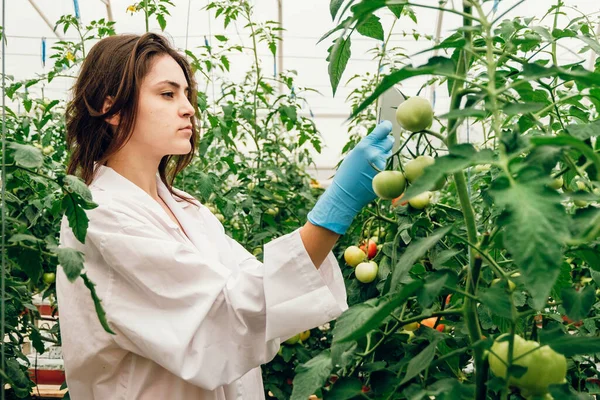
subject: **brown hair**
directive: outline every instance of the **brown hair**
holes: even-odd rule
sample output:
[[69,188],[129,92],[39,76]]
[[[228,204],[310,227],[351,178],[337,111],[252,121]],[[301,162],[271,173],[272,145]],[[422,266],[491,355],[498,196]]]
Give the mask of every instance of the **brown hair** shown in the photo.
[[[147,33],[140,36],[131,34],[112,36],[102,39],[92,47],[83,64],[77,80],[73,88],[73,98],[67,105],[66,116],[67,145],[71,154],[66,173],[79,176],[89,185],[93,181],[95,164],[105,164],[107,160],[126,144],[131,136],[135,122],[140,87],[143,79],[150,71],[152,59],[160,55],[169,55],[179,64],[185,75],[189,89],[187,96],[195,111],[197,108],[197,89],[192,70],[187,60],[173,48],[165,37],[154,33]],[[166,155],[159,164],[160,178],[172,194],[191,203],[193,199],[174,193],[172,185],[175,178],[192,160],[198,140],[195,116],[191,116],[193,134],[190,140],[192,150],[186,155]],[[117,114],[119,115],[119,126],[113,131],[105,119]],[[114,102],[104,114],[102,110],[105,100],[110,96]]]

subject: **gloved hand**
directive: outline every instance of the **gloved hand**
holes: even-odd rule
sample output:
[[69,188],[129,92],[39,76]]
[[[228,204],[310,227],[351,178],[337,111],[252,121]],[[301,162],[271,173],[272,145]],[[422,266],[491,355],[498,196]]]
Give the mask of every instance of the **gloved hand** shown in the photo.
[[344,160],[338,169],[331,184],[318,200],[316,206],[308,213],[308,220],[314,225],[323,227],[341,235],[345,233],[354,218],[362,208],[375,199],[376,195],[372,188],[372,179],[379,172],[368,163],[370,162],[382,171],[385,167],[386,161],[390,156],[394,141],[393,136],[389,135],[392,129],[392,124],[388,121],[383,121],[368,135],[360,141]]

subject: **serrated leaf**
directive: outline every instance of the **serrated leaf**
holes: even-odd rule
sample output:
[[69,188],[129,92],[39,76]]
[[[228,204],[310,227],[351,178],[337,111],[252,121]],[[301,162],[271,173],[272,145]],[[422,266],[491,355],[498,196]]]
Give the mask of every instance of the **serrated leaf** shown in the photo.
[[370,13],[367,18],[357,24],[356,30],[362,35],[368,37],[383,41],[384,39],[384,31],[380,21],[380,18]]
[[588,286],[578,292],[573,288],[566,288],[562,290],[561,297],[563,301],[563,305],[569,318],[574,321],[580,321],[586,317],[589,313],[596,300],[595,290],[592,286]]
[[67,175],[64,179],[64,186],[69,192],[78,194],[80,197],[88,202],[93,202],[92,195],[87,185],[79,178],[75,176],[71,175]]
[[495,285],[488,289],[482,290],[479,291],[478,296],[483,304],[485,304],[493,314],[505,318],[512,319],[512,304],[509,296],[505,289],[499,285]]
[[371,299],[363,303],[358,304],[348,309],[336,320],[336,324],[333,332],[333,343],[352,341],[356,340],[364,336],[372,330],[378,328],[382,321],[397,307],[403,303],[419,289],[424,284],[420,281],[413,281],[400,289],[397,293]]
[[37,243],[44,241],[34,236],[26,234],[15,234],[8,239],[8,243],[12,243],[26,242]]
[[369,97],[365,100],[354,110],[349,118],[351,119],[355,117],[359,114],[375,101],[383,93],[399,82],[415,76],[430,75],[450,76],[454,74],[455,70],[455,65],[453,60],[449,58],[436,56],[429,59],[427,63],[418,67],[407,66],[384,77],[381,82]]
[[559,273],[563,255],[564,243],[569,236],[567,215],[564,208],[561,204],[561,195],[545,186],[545,177],[539,175],[539,170],[527,166],[521,171],[521,175],[510,184],[506,178],[501,178],[495,181],[490,192],[494,199],[497,206],[504,210],[503,224],[505,227],[504,244],[513,257],[520,270],[527,288],[532,296],[534,307],[539,310],[543,308]]
[[441,240],[452,228],[452,226],[446,226],[448,227],[441,228],[433,232],[427,237],[411,242],[398,261],[392,272],[392,276],[388,278],[390,280],[389,291],[390,293],[394,293],[398,288],[404,276],[413,266],[413,265]]
[[341,78],[351,56],[351,41],[349,35],[347,38],[339,37],[329,49],[329,55],[326,60],[329,62],[328,71],[334,97],[337,90]]
[[465,143],[450,147],[448,155],[437,157],[434,164],[426,167],[422,176],[412,183],[407,190],[404,197],[408,199],[435,187],[439,180],[445,176],[456,172],[461,171],[470,166],[480,164],[488,164],[494,162],[495,158],[492,150],[487,149],[477,152],[473,146]]
[[106,318],[106,314],[101,304],[101,301],[97,294],[95,289],[95,285],[88,277],[85,273],[81,275],[85,285],[90,291],[91,296],[93,300],[97,316],[101,325],[107,333],[115,335],[115,334],[109,326]]
[[331,374],[333,367],[329,350],[326,350],[304,364],[301,364],[297,367],[295,372],[296,374],[293,381],[293,389],[290,400],[305,400],[315,393],[316,391],[322,387]]
[[332,388],[328,397],[338,400],[345,400],[354,398],[361,395],[362,391],[362,382],[358,378],[352,377],[347,378],[341,378],[336,381]]
[[566,146],[574,148],[578,150],[585,155],[588,159],[593,162],[597,169],[597,173],[596,180],[600,180],[600,157],[594,151],[594,150],[581,140],[571,136],[562,135],[552,137],[546,136],[533,137],[529,140],[532,144],[554,146]]
[[72,248],[57,248],[56,252],[58,259],[59,264],[63,269],[67,277],[70,282],[74,282],[80,275],[84,267],[84,255],[83,253]]
[[14,150],[14,159],[17,165],[21,166],[25,168],[37,168],[43,166],[43,155],[41,150],[35,147],[21,144],[13,142],[10,142],[8,146]]
[[598,120],[585,124],[573,124],[566,126],[566,130],[570,135],[575,137],[581,140],[585,140],[600,135],[600,120]]
[[443,272],[430,275],[426,278],[426,282],[423,287],[419,291],[417,295],[417,300],[420,305],[425,309],[430,307],[433,303],[435,299],[439,296],[450,276],[450,271],[447,270]]
[[76,203],[73,195],[64,195],[62,202],[62,208],[64,211],[74,235],[81,243],[85,244],[85,239],[89,223],[89,220],[84,210],[80,205]]
[[440,339],[436,338],[424,349],[417,355],[411,359],[408,365],[406,374],[400,383],[401,385],[407,382],[418,374],[423,370],[429,366],[435,355],[435,351],[438,343]]
[[34,283],[40,279],[42,272],[42,262],[40,249],[31,248],[18,246],[20,247],[13,247],[9,248],[9,256],[15,260],[19,267]]

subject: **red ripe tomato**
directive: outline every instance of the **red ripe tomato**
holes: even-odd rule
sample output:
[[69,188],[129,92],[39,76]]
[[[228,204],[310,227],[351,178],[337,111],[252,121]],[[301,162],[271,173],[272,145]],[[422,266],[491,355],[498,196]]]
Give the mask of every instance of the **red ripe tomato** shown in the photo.
[[[429,327],[433,329],[437,320],[440,318],[438,317],[430,317],[432,318],[428,318],[421,321],[421,324]],[[439,331],[440,332],[444,332],[445,326],[444,324],[438,324],[435,329]]]
[[562,318],[563,321],[570,325],[572,324],[573,325],[576,327],[579,327],[583,325],[583,323],[582,321],[578,321],[576,322],[572,320],[568,317],[565,315],[563,315]]
[[365,242],[359,247],[365,254],[367,254],[368,259],[370,259],[374,258],[377,253],[377,243],[373,240],[370,239]]
[[401,201],[402,197],[403,197],[404,193],[403,194],[396,198],[392,200],[392,207],[405,206],[408,204],[408,201]]

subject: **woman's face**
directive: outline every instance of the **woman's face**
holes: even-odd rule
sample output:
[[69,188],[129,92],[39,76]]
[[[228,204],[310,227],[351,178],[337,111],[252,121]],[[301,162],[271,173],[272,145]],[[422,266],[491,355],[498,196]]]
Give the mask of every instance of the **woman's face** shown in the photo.
[[194,114],[194,109],[187,97],[188,85],[183,70],[172,57],[164,54],[153,59],[151,69],[142,82],[139,92],[139,99],[136,120],[131,138],[126,146],[135,146],[136,153],[161,159],[164,155],[180,155],[189,153],[191,149],[192,124],[191,119]]

